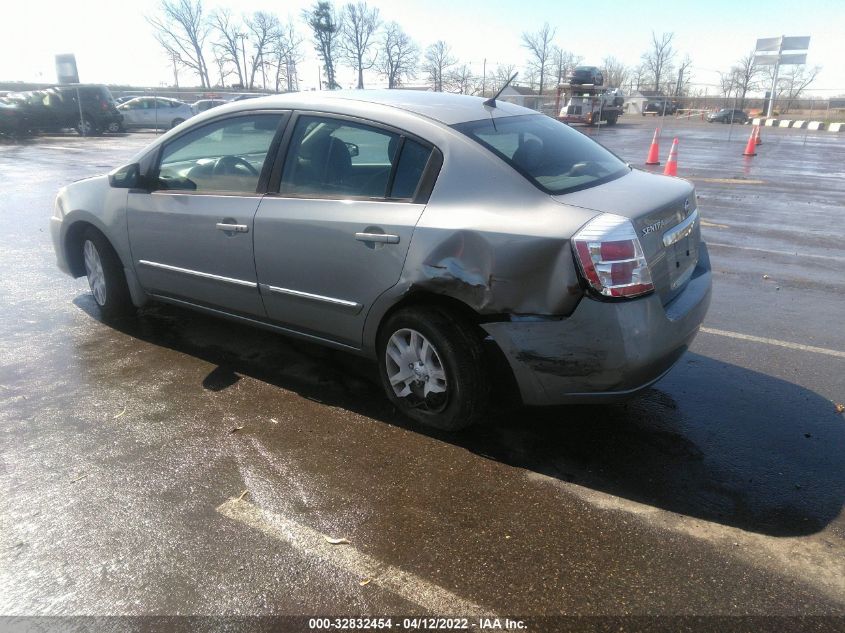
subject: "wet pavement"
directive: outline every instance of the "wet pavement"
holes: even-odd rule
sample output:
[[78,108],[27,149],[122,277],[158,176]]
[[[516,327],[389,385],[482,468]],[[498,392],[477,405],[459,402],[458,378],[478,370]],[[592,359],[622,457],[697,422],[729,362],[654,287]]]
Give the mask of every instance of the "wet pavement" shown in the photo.
[[[845,419],[833,406],[845,399],[845,139],[831,133],[765,129],[756,158],[741,157],[750,127],[709,124],[666,121],[661,156],[664,161],[673,135],[680,138],[679,175],[695,182],[715,273],[713,300],[704,330],[671,373],[640,397],[621,405],[500,409],[481,427],[452,436],[419,429],[396,414],[383,396],[373,367],[358,358],[167,306],[153,306],[118,324],[103,324],[84,280],[71,280],[56,269],[46,224],[56,190],[65,183],[118,166],[151,140],[149,133],[93,139],[47,137],[21,145],[0,145],[0,210],[8,224],[0,239],[0,482],[0,616],[201,615],[465,615],[525,618],[531,631],[580,630],[612,621],[575,616],[639,616],[614,621],[620,631],[657,626],[650,616],[704,616],[690,627],[726,631],[738,623],[762,630],[796,630],[795,615],[805,631],[845,628]],[[636,166],[645,160],[655,121],[624,119],[616,127],[585,131]],[[296,620],[275,630],[308,630],[308,622]]]

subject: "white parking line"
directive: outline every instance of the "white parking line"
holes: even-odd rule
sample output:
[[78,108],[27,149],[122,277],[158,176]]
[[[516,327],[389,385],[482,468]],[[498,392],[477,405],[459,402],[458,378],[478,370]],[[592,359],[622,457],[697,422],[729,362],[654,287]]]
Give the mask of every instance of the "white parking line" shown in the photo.
[[818,255],[788,251],[768,249],[734,245],[707,241],[708,246],[745,250],[760,252],[786,255],[798,257],[805,257],[822,259],[845,262],[845,257],[830,256],[824,255]]
[[450,615],[496,617],[486,609],[418,576],[382,562],[358,550],[352,544],[332,545],[326,540],[326,536],[311,528],[272,512],[260,508],[246,501],[231,498],[215,509],[222,515],[240,522],[288,545],[304,555],[317,558],[361,580],[371,579],[367,586],[378,586],[438,616]]
[[705,333],[748,341],[767,344],[792,349],[828,355],[839,358],[845,358],[845,352],[819,347],[811,346],[768,338],[760,337],[734,332],[704,327],[700,327],[700,331]]
[[49,149],[62,151],[81,152],[87,151],[85,148],[80,148],[60,146],[42,145],[37,145],[35,146],[45,149]]

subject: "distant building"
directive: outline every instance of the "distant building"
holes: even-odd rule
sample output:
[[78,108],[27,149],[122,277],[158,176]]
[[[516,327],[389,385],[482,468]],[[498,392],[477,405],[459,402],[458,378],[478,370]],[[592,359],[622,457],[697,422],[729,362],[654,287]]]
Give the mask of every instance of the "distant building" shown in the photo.
[[537,91],[528,87],[509,85],[502,92],[499,99],[522,106],[536,110],[540,110],[541,101],[541,97]]

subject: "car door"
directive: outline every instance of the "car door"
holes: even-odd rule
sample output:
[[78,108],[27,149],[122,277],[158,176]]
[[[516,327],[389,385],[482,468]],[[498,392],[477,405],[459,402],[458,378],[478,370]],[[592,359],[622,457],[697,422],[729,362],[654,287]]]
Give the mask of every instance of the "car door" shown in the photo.
[[396,130],[343,117],[303,114],[291,123],[284,166],[274,175],[279,185],[261,201],[255,222],[255,252],[258,281],[269,317],[287,327],[356,347],[360,346],[365,314],[378,296],[398,282],[412,234],[427,199],[425,184],[440,155],[431,145]]
[[265,312],[257,286],[253,250],[253,221],[269,171],[268,156],[275,155],[280,129],[287,115],[280,112],[251,112],[228,116],[189,130],[165,144],[160,151],[157,164],[147,179],[153,182],[149,192],[129,191],[127,212],[129,236],[135,269],[141,285],[153,295],[204,306],[215,307],[235,314],[265,316]]
[[124,124],[128,126],[139,127],[144,127],[149,125],[148,106],[151,100],[146,98],[140,98],[131,100],[123,105]]

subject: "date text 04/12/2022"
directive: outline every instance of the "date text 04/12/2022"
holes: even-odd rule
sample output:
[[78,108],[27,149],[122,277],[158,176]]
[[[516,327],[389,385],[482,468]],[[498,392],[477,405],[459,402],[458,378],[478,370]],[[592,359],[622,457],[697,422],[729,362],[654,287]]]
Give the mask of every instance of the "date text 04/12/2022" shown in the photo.
[[359,630],[380,629],[421,630],[494,630],[511,631],[527,630],[526,622],[520,620],[513,620],[509,618],[485,617],[473,619],[461,617],[453,618],[427,617],[415,617],[398,619],[389,618],[310,618],[308,623],[311,630]]

